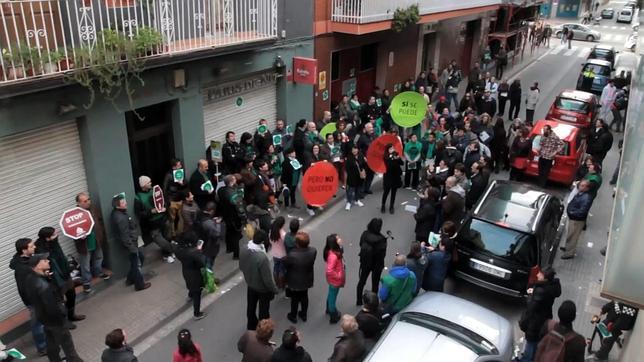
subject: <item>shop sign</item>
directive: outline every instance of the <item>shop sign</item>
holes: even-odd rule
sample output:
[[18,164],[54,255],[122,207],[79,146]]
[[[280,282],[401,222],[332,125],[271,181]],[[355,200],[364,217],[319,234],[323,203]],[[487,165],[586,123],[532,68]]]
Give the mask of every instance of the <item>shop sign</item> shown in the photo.
[[[204,94],[204,104],[216,102],[223,99],[235,97],[254,90],[270,86],[275,86],[277,77],[275,73],[271,71],[272,72],[260,73],[249,78],[223,83],[214,84],[210,86],[206,86],[202,90]],[[239,97],[236,101],[236,105],[240,98],[243,104],[243,98]]]
[[316,84],[317,66],[317,59],[309,58],[297,57],[293,57],[293,82],[297,83],[308,84]]
[[322,99],[323,101],[327,101],[329,98],[329,93],[328,89],[322,92]]

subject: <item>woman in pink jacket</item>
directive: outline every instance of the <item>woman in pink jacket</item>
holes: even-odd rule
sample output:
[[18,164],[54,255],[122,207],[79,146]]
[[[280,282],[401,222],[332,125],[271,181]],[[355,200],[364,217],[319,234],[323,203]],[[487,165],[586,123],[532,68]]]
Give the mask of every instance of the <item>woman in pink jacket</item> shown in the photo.
[[323,254],[323,257],[326,263],[326,277],[328,285],[327,306],[326,313],[330,315],[330,323],[334,324],[338,322],[341,316],[336,307],[336,302],[339,291],[339,289],[345,285],[345,266],[343,260],[343,240],[336,234],[327,235],[326,244]]

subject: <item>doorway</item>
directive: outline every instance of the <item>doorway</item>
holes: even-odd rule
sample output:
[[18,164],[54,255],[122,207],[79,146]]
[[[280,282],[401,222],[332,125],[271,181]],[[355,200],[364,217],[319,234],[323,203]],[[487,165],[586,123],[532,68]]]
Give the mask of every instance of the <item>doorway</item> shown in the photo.
[[471,67],[472,53],[477,26],[480,27],[480,20],[473,21],[466,22],[465,39],[461,62],[461,69],[468,74]]
[[126,117],[131,164],[135,187],[138,189],[138,178],[142,175],[150,176],[154,185],[162,183],[164,175],[169,169],[170,160],[175,156],[172,123],[172,102],[167,102],[137,109],[138,115],[131,111],[125,113]]
[[435,55],[436,51],[436,32],[430,32],[432,33],[425,34],[423,38],[422,66],[421,72],[423,70],[428,71],[432,66],[436,69],[437,64],[434,64]]

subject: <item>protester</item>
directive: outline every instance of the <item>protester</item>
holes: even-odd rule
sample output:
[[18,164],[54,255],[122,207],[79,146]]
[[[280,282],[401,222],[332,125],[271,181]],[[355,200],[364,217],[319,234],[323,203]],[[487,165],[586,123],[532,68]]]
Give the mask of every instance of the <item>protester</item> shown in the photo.
[[178,346],[173,353],[173,362],[202,362],[201,346],[199,344],[192,341],[192,337],[190,331],[186,329],[182,329],[178,334],[177,338],[178,342]]
[[381,278],[381,282],[380,289],[378,293],[380,299],[383,303],[385,312],[394,315],[407,306],[413,299],[416,288],[416,276],[407,267],[407,261],[405,255],[396,255],[393,266],[389,271],[389,273]]
[[[272,276],[270,260],[266,252],[265,246],[268,242],[268,236],[263,230],[257,229],[240,256],[239,267],[242,272],[247,285],[247,330],[255,330],[259,319],[266,319],[270,318],[270,302],[279,291]],[[255,313],[258,308],[258,315]]]
[[[536,362],[549,362],[554,360],[558,360],[566,362],[580,362],[584,361],[584,357],[586,342],[584,337],[574,331],[572,324],[576,317],[576,307],[573,301],[565,300],[558,309],[558,314],[559,322],[552,320],[545,323],[541,331],[542,338],[538,345],[534,360]],[[562,349],[556,347],[560,345],[563,336],[564,344]],[[563,356],[559,355],[563,352]],[[553,347],[557,349],[552,350]]]
[[204,284],[201,271],[206,265],[206,260],[197,243],[197,235],[193,232],[187,232],[179,236],[179,246],[176,250],[176,255],[182,265],[182,274],[188,291],[188,295],[193,304],[193,314],[194,320],[198,320],[202,319],[207,315],[201,309],[201,295]]
[[[38,233],[38,238],[35,242],[35,254],[48,254],[51,275],[54,285],[59,288],[60,292],[65,298],[65,305],[67,313],[67,318],[69,322],[82,321],[86,318],[85,315],[75,314],[76,296],[73,280],[71,279],[68,260],[59,243],[57,230],[52,227],[42,227]],[[76,327],[70,322],[71,330]]]
[[224,186],[217,191],[217,195],[219,199],[219,215],[221,215],[225,224],[225,240],[227,253],[233,253],[233,259],[238,259],[240,251],[239,242],[242,237],[241,229],[246,223],[245,205],[242,197],[238,191],[237,180],[235,176],[231,175],[227,175],[223,177]]
[[603,120],[607,119],[608,115],[611,110],[611,107],[614,103],[616,99],[617,93],[617,89],[614,84],[614,79],[609,79],[607,83],[602,90],[599,102],[601,106],[599,110],[599,118]]
[[326,304],[327,308],[326,312],[331,316],[329,320],[331,324],[337,323],[340,319],[340,314],[336,306],[337,298],[340,288],[344,287],[346,279],[346,271],[343,258],[343,240],[336,234],[330,234],[326,239],[326,244],[323,253],[323,258],[326,263],[325,273],[328,286],[328,291]]
[[570,259],[574,258],[577,244],[586,222],[587,217],[593,202],[593,198],[589,192],[590,188],[590,181],[586,180],[582,180],[577,185],[578,190],[567,205],[566,210],[568,217],[568,222],[565,246],[559,248],[564,252],[561,258],[564,259]]
[[270,228],[269,239],[270,243],[269,246],[269,254],[272,258],[273,262],[273,276],[276,284],[279,289],[284,289],[286,285],[286,250],[284,242],[284,238],[286,233],[283,229],[285,222],[285,218],[282,216],[278,216],[273,222]]
[[235,132],[229,131],[225,133],[225,142],[222,147],[223,173],[226,174],[230,174],[239,173],[241,169],[243,162],[243,152],[238,142],[236,142],[236,136]]
[[262,319],[257,324],[257,328],[254,330],[248,330],[241,336],[237,344],[238,351],[242,353],[243,356],[241,362],[270,362],[273,352],[273,345],[270,340],[274,332],[274,322],[270,319]]
[[[624,332],[630,330],[634,327],[638,314],[638,309],[634,307],[618,301],[610,301],[601,307],[601,315],[607,315],[603,322],[606,325],[611,327],[610,331],[611,335],[603,339],[599,350],[594,355],[590,355],[596,360],[603,361],[608,361],[609,354],[614,344]],[[594,318],[595,322],[599,320],[599,315]]]
[[282,344],[273,353],[270,360],[272,362],[312,362],[312,359],[310,355],[302,346],[297,346],[301,339],[300,333],[293,325],[284,331],[282,338]]
[[[358,139],[356,144],[359,148],[360,152],[363,156],[367,154],[368,149],[371,144],[376,138],[376,133],[375,135],[373,124],[370,122],[364,125],[363,131],[359,134]],[[364,169],[366,174],[363,180],[363,188],[362,190],[364,194],[372,194],[371,187],[375,173],[368,166]]]
[[314,281],[314,264],[317,254],[317,250],[310,246],[310,239],[308,234],[304,232],[297,232],[295,239],[296,248],[290,250],[285,260],[286,268],[286,284],[290,292],[291,304],[290,312],[286,318],[293,323],[297,322],[298,315],[302,321],[306,323],[309,303],[308,290],[313,287]]
[[416,285],[413,296],[416,296],[418,294],[419,290],[423,284],[423,280],[424,276],[427,266],[427,259],[422,249],[420,242],[415,241],[411,243],[409,253],[407,254],[407,258],[406,265],[408,269],[414,273],[416,280]]
[[346,198],[347,202],[345,206],[345,210],[349,211],[352,205],[357,205],[361,207],[365,206],[361,200],[362,198],[363,184],[367,176],[367,171],[368,167],[365,158],[361,153],[357,145],[352,145],[349,154],[347,155],[345,163],[346,167]]
[[503,76],[504,71],[506,64],[507,66],[508,57],[507,52],[505,48],[506,47],[502,45],[498,51],[498,52],[496,56],[496,78],[500,80]]
[[397,189],[402,186],[402,182],[401,178],[402,174],[401,166],[403,165],[403,162],[392,144],[387,144],[385,148],[384,160],[386,171],[383,176],[383,194],[381,200],[381,213],[385,213],[385,208],[387,197],[391,192],[390,205],[389,210],[390,214],[394,214],[394,206]]
[[494,136],[491,142],[490,147],[492,153],[493,169],[495,174],[498,174],[501,168],[502,163],[505,170],[509,170],[509,166],[507,163],[507,153],[508,149],[507,142],[507,137],[504,122],[502,118],[498,117],[495,122],[493,129]]
[[139,244],[140,234],[138,225],[134,219],[127,214],[127,202],[124,194],[120,194],[113,197],[112,202],[113,209],[111,215],[112,230],[114,230],[115,238],[120,241],[123,246],[127,249],[129,257],[129,270],[126,279],[126,285],[134,285],[136,291],[145,290],[151,286],[151,282],[145,282],[141,270],[142,265],[144,261],[144,257],[140,248],[142,241]]
[[103,272],[102,263],[103,265],[103,245],[105,241],[104,226],[101,212],[91,204],[91,200],[89,194],[84,191],[76,195],[76,202],[77,206],[89,211],[94,221],[94,226],[91,232],[83,238],[74,240],[75,247],[79,257],[79,263],[81,274],[81,280],[83,284],[83,290],[86,294],[91,292],[91,283],[92,277],[99,277],[105,280],[109,280],[111,275]]
[[358,324],[353,316],[345,314],[342,317],[341,325],[342,335],[337,338],[339,339],[335,344],[333,353],[328,361],[331,362],[361,362],[366,352],[364,335],[358,328]]
[[28,290],[27,278],[31,272],[31,268],[29,264],[30,257],[34,255],[36,249],[34,240],[27,238],[22,238],[17,240],[15,244],[16,252],[10,262],[9,267],[14,271],[14,275],[19,295],[24,305],[28,308],[30,315],[30,324],[32,337],[39,356],[45,356],[47,353],[46,349],[47,345],[43,324],[38,319],[33,305],[28,298]]
[[426,187],[420,195],[420,202],[417,210],[414,216],[416,222],[415,231],[416,241],[420,242],[427,241],[429,234],[433,229],[439,213],[437,202],[441,191],[435,187]]
[[359,280],[356,289],[356,305],[362,305],[362,298],[363,290],[369,275],[371,273],[372,286],[371,290],[375,293],[378,293],[378,286],[381,274],[384,267],[384,260],[386,256],[387,240],[385,236],[381,234],[382,224],[382,219],[378,218],[373,218],[368,224],[366,229],[362,234],[360,238],[360,245],[359,260],[360,264],[359,273]]
[[182,208],[183,196],[187,190],[187,186],[183,176],[181,179],[175,181],[174,171],[179,170],[183,170],[183,166],[180,159],[173,158],[170,162],[171,169],[166,174],[162,183],[162,188],[168,211],[168,220],[170,228],[169,237],[173,238],[177,235],[183,232]]
[[199,239],[203,241],[203,246],[201,249],[205,259],[205,266],[211,270],[214,270],[214,262],[220,250],[220,245],[224,238],[225,232],[225,225],[220,217],[216,217],[216,207],[214,202],[208,202],[204,210],[200,211],[196,224],[197,226],[194,230],[190,230],[183,233],[188,235],[192,232],[196,232]]
[[292,218],[289,223],[289,232],[286,233],[284,237],[284,243],[287,254],[296,247],[296,234],[298,233],[300,226],[299,220],[296,218]]
[[404,147],[404,155],[406,160],[405,167],[404,187],[406,188],[417,189],[419,180],[419,171],[421,167],[420,162],[421,158],[422,144],[418,141],[418,137],[413,133],[409,138]]
[[[425,256],[427,260],[426,272],[423,278],[423,289],[430,291],[434,291],[443,292],[444,285],[444,281],[447,275],[448,266],[451,259],[451,252],[446,244],[445,238],[450,238],[446,235],[442,235],[440,243],[435,247],[421,244],[425,252]],[[446,222],[442,228],[445,229]]]
[[552,308],[555,299],[561,295],[561,286],[555,272],[552,268],[548,268],[538,272],[536,282],[527,289],[528,299],[526,311],[522,315],[519,321],[520,328],[525,333],[526,345],[520,362],[531,362],[534,358],[540,338],[541,329],[546,321],[553,318]]
[[609,150],[612,148],[613,140],[613,136],[603,119],[600,118],[595,121],[595,128],[591,130],[588,139],[588,144],[586,152],[592,156],[595,161],[601,167],[604,159]]
[[506,105],[509,95],[510,86],[506,78],[503,78],[499,84],[498,89],[498,116],[502,117],[503,116],[504,116]]
[[[195,201],[200,208],[203,208],[208,201],[214,201],[215,197],[214,193],[215,189],[211,182],[210,187],[207,187],[209,181],[211,181],[208,173],[209,168],[207,160],[201,158],[198,162],[198,166],[189,179],[189,190],[194,196]],[[243,164],[240,158],[238,168],[241,169]]]
[[385,327],[384,321],[377,294],[370,291],[365,291],[362,297],[364,303],[360,311],[356,314],[355,318],[359,329],[364,334],[366,352],[372,349],[380,337]]
[[527,158],[529,155],[532,148],[532,142],[529,137],[529,130],[521,126],[519,135],[515,137],[509,151],[510,172],[509,176],[510,180],[520,180],[521,177],[527,165]]
[[60,350],[62,347],[66,362],[83,362],[76,351],[72,337],[70,333],[70,328],[68,318],[74,315],[67,312],[63,304],[63,297],[61,291],[53,280],[50,270],[51,266],[48,253],[38,253],[32,255],[29,259],[28,265],[32,269],[26,278],[27,292],[27,297],[34,309],[37,320],[43,324],[47,343],[46,350],[49,361],[56,362],[62,361],[60,354]]
[[510,86],[509,91],[509,95],[510,103],[508,117],[513,119],[517,118],[520,110],[521,104],[521,85],[519,79],[515,79]]
[[183,232],[192,230],[195,223],[197,219],[199,208],[194,201],[194,197],[190,191],[183,194],[182,209],[181,211],[183,224]]
[[545,125],[543,128],[543,134],[539,142],[538,161],[538,183],[540,187],[545,188],[547,184],[550,171],[554,163],[555,156],[564,148],[565,144],[552,130],[551,125]]
[[453,176],[451,176],[446,179],[445,187],[447,191],[446,194],[441,201],[441,220],[444,222],[451,221],[457,225],[461,225],[460,224],[465,215],[465,191],[461,186],[457,184],[457,179]]
[[156,244],[161,248],[164,261],[168,263],[173,263],[174,259],[170,242],[166,239],[164,234],[166,229],[167,217],[165,207],[158,209],[155,207],[152,189],[152,180],[146,176],[140,176],[138,181],[141,191],[136,193],[134,203],[135,214],[139,220],[142,236],[146,244],[152,242]]
[[282,165],[282,170],[281,183],[285,186],[283,192],[285,208],[291,207],[296,209],[300,208],[296,204],[297,184],[298,186],[301,176],[302,163],[296,158],[296,153],[294,149],[287,149],[285,152],[285,159]]
[[138,362],[137,358],[134,354],[133,348],[127,344],[126,335],[125,331],[123,329],[117,328],[108,333],[105,338],[105,344],[108,348],[103,351],[101,357],[101,362]]

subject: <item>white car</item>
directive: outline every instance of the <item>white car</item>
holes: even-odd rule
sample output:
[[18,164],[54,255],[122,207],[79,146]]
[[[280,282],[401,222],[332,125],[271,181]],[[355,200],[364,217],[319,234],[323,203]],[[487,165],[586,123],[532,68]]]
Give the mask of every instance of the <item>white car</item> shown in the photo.
[[633,10],[629,8],[623,8],[623,9],[619,11],[618,16],[617,14],[616,22],[621,22],[628,23],[632,22],[633,16]]

